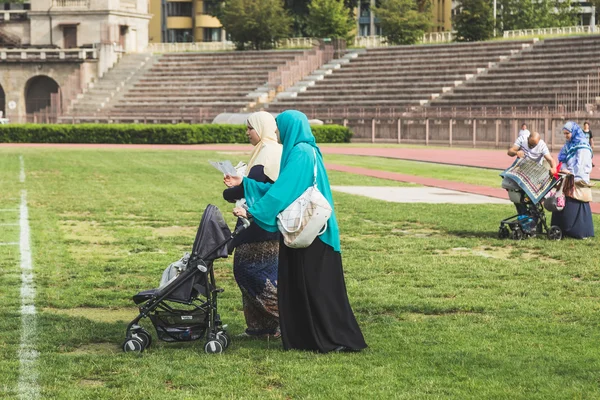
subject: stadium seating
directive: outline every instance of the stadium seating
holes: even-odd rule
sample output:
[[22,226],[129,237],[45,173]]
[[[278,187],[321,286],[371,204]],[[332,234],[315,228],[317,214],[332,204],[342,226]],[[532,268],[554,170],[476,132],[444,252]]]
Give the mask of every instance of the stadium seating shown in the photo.
[[498,42],[420,46],[403,46],[369,49],[343,66],[295,97],[279,99],[268,106],[269,111],[279,111],[289,108],[297,108],[316,118],[347,112],[353,114],[359,110],[367,114],[373,114],[380,110],[394,110],[401,112],[411,107],[425,105],[445,92],[489,68],[491,63],[495,63],[512,56],[531,45],[533,41],[505,41]]
[[220,112],[229,111],[238,111],[248,105],[253,99],[246,97],[249,93],[267,83],[269,72],[291,60],[302,51],[248,51],[246,52],[211,53],[175,53],[162,55],[148,72],[143,75],[108,111],[111,117],[120,119],[167,118],[198,120],[200,113],[203,120],[210,120]]
[[503,62],[472,80],[431,102],[431,107],[454,107],[458,109],[464,108],[491,107],[537,110],[554,107],[557,93],[571,93],[576,90],[577,80],[585,79],[588,74],[597,74],[600,63],[600,36],[593,35],[586,37],[548,39],[537,43],[529,50],[524,51],[510,59]]

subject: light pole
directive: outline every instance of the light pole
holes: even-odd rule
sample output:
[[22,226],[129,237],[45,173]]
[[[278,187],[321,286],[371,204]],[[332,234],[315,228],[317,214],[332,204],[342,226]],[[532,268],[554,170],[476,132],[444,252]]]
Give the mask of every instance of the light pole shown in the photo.
[[493,12],[494,30],[494,37],[496,37],[496,21],[497,13],[496,4],[497,0],[493,0]]

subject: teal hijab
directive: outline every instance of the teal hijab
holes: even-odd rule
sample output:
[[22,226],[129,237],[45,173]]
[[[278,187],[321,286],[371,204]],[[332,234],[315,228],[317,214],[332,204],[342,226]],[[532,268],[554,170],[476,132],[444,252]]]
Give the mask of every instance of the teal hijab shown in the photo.
[[[280,174],[276,182],[271,184],[259,182],[245,177],[243,181],[245,197],[254,220],[261,228],[271,232],[277,232],[277,215],[287,207],[309,187],[313,184],[315,160],[317,164],[317,187],[328,201],[333,209],[334,206],[329,182],[320,151],[317,146],[306,115],[298,111],[288,110],[278,115],[276,119],[280,140],[283,146],[280,168]],[[340,252],[340,243],[338,226],[334,210],[328,222],[326,231],[319,237],[322,241],[330,246],[336,251]]]

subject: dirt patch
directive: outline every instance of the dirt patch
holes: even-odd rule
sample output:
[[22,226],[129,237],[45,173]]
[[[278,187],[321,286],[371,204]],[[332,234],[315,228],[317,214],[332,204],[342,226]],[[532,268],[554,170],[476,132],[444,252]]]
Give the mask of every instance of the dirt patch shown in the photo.
[[110,322],[108,323],[123,321],[127,322],[133,319],[138,313],[138,309],[133,307],[131,308],[122,308],[118,309],[102,308],[81,307],[77,308],[65,309],[48,308],[44,308],[43,311],[73,317],[82,317],[97,322]]
[[86,387],[101,387],[105,386],[105,382],[104,381],[88,379],[83,379],[79,381],[79,385]]
[[168,227],[153,228],[153,236],[162,237],[170,237],[179,236],[190,237],[194,237],[198,227],[184,226],[166,226]]
[[474,248],[459,247],[446,250],[435,250],[434,253],[438,255],[449,256],[458,256],[471,255],[486,258],[506,260],[513,260],[520,259],[524,261],[536,261],[555,264],[561,261],[548,257],[547,257],[536,251],[523,249],[518,249],[511,246],[501,247],[479,246]]
[[441,231],[434,229],[419,223],[405,223],[400,226],[392,229],[391,233],[404,236],[411,236],[423,238],[428,237],[434,236],[441,235]]
[[[86,344],[79,347],[68,353],[75,354],[79,355],[83,354],[88,355],[101,355],[116,354],[122,351],[119,346],[114,343],[93,343],[89,344]],[[99,382],[103,385],[102,381],[98,381],[85,379],[82,381],[93,382]]]
[[103,243],[111,243],[117,240],[105,230],[101,226],[99,222],[91,220],[87,220],[83,221],[79,220],[64,220],[60,222],[61,229],[65,232],[65,239],[70,240],[83,242],[100,244]]

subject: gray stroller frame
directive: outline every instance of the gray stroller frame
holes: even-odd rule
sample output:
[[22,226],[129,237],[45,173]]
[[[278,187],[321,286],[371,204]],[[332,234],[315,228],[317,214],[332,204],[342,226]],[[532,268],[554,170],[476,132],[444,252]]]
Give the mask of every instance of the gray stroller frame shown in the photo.
[[[517,214],[501,220],[498,232],[498,238],[503,239],[510,238],[514,240],[520,240],[546,233],[549,240],[562,240],[562,231],[560,227],[554,225],[549,227],[547,223],[544,207],[541,200],[535,204],[528,195],[515,183],[515,187],[505,186],[503,182],[503,187],[507,190],[510,200],[515,204],[522,204],[527,210],[525,216],[535,220],[536,224],[534,230],[524,225],[527,223],[522,217],[523,215]],[[554,183],[545,193],[548,192],[562,183],[563,176],[559,174],[559,178]]]
[[[236,236],[249,226],[250,222],[244,219],[242,224],[232,234],[217,207],[213,205],[208,205],[202,217],[186,269],[164,287],[143,291],[133,296],[133,300],[139,307],[139,314],[127,325],[126,338],[122,346],[124,352],[142,352],[151,346],[152,337],[148,331],[139,325],[140,320],[149,317],[155,328],[159,339],[168,342],[191,341],[206,337],[205,352],[211,354],[220,353],[229,346],[231,341],[221,320],[217,306],[217,296],[224,291],[216,286],[213,265],[213,261],[218,258],[224,258],[228,256],[227,244]],[[187,306],[182,309],[178,304]]]

